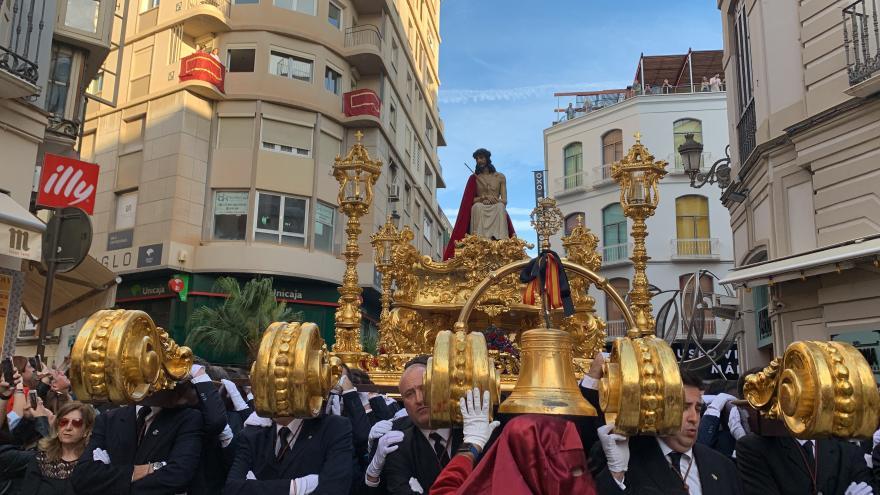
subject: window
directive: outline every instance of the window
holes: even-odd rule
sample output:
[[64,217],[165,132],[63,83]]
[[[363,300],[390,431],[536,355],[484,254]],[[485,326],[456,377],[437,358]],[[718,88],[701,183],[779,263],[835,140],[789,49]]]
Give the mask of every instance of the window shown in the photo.
[[249,195],[248,191],[215,191],[213,211],[214,220],[213,225],[213,240],[245,240]]
[[259,0],[234,0],[234,4],[258,4],[259,2]]
[[324,81],[325,85],[325,89],[337,95],[341,93],[342,79],[342,75],[338,72],[331,68],[328,65],[325,69],[325,77]]
[[269,72],[274,75],[296,79],[306,82],[311,82],[312,76],[312,68],[313,64],[312,60],[307,59],[288,54],[282,52],[272,51],[270,57],[270,63]]
[[255,65],[255,49],[249,48],[251,49],[227,49],[227,72],[253,72]]
[[[606,316],[608,324],[608,336],[623,336],[626,332],[626,326],[624,320],[623,312],[617,306],[610,297],[606,294],[605,298],[606,310]],[[609,281],[611,286],[624,299],[629,291],[630,284],[628,279],[624,278],[614,278]]]
[[[100,2],[97,0],[67,0],[67,4],[65,12],[65,18],[64,22],[65,26],[90,33],[97,33],[100,8]],[[154,0],[158,6],[158,0]]]
[[72,49],[53,43],[52,50],[51,67],[48,82],[48,94],[46,100],[46,110],[52,114],[64,117],[67,109],[67,100],[71,82],[71,73],[74,57],[74,53]]
[[160,0],[143,0],[141,12],[145,12],[147,11],[158,7],[160,3]]
[[130,229],[134,228],[138,197],[138,192],[134,191],[117,195],[115,227],[116,231]]
[[325,204],[319,202],[316,203],[314,233],[314,246],[316,250],[331,253],[333,252],[335,216],[336,212],[334,208]]
[[408,70],[406,77],[406,85],[405,89],[407,98],[411,103],[412,99],[412,94],[414,82],[412,74]]
[[602,210],[603,232],[602,240],[603,242],[603,258],[606,263],[610,263],[622,261],[628,257],[627,230],[627,220],[623,213],[623,209],[619,203],[615,203],[608,206]]
[[737,10],[734,25],[735,50],[737,77],[738,101],[740,112],[744,111],[752,101],[753,97],[752,72],[752,66],[748,17],[745,8],[744,2],[740,2],[741,6]]
[[305,246],[305,225],[307,205],[306,199],[259,192],[255,225],[255,240],[271,242],[294,246]]
[[141,116],[131,120],[122,122],[120,137],[121,145],[120,155],[136,151],[142,150],[144,142],[144,132],[145,116]]
[[293,154],[301,156],[310,156],[312,145],[312,128],[301,125],[265,118],[262,119],[261,138],[262,148],[273,151]]
[[392,67],[397,72],[398,55],[399,49],[396,39],[392,38],[392,44],[391,61]]
[[392,130],[396,132],[397,110],[396,105],[393,99],[389,99],[389,123]]
[[100,95],[103,89],[104,77],[104,70],[99,70],[93,79],[90,83],[87,89],[87,93],[94,95]]
[[342,26],[342,9],[338,5],[333,2],[329,2],[328,13],[328,20],[329,24],[330,24],[340,30]]
[[567,145],[564,149],[564,187],[566,190],[581,186],[583,185],[583,178],[581,173],[583,168],[582,143],[577,142]]
[[[699,143],[703,144],[702,128],[701,121],[694,119],[681,119],[673,123],[674,129],[674,142],[673,153],[675,156],[675,166],[679,169],[683,169],[683,165],[681,156],[678,152],[678,147],[684,143],[686,134],[693,134],[693,139]],[[704,164],[701,157],[701,169]]]
[[222,116],[219,118],[217,144],[217,148],[252,148],[254,139],[254,117],[226,117]]
[[584,212],[575,212],[570,214],[565,217],[564,231],[564,235],[570,235],[573,230],[582,220],[585,216]]
[[768,286],[764,285],[752,288],[752,296],[757,338],[757,346],[760,348],[772,343],[772,328],[771,321],[769,317],[769,307],[770,299]]
[[129,99],[136,99],[147,95],[149,91],[152,69],[152,64],[153,46],[149,46],[145,48],[135,51],[133,54],[131,62],[131,78],[129,86]]
[[431,218],[426,214],[424,218],[423,227],[423,235],[428,244],[431,244],[431,236],[433,232],[433,222]]
[[603,175],[603,179],[610,178],[610,165],[617,161],[621,160],[623,156],[623,144],[622,131],[619,129],[613,129],[602,136],[603,161],[603,165],[608,165],[609,173],[607,177]]
[[424,182],[428,189],[429,196],[433,191],[434,185],[433,174],[429,169],[427,164],[425,168],[424,178]]
[[429,144],[433,145],[433,135],[434,127],[430,118],[427,114],[425,120],[425,135],[426,139]]
[[676,199],[676,224],[677,236],[679,240],[703,240],[709,238],[709,231],[708,200],[705,196],[692,195],[683,196]]
[[316,0],[274,0],[274,6],[310,15],[316,15]]

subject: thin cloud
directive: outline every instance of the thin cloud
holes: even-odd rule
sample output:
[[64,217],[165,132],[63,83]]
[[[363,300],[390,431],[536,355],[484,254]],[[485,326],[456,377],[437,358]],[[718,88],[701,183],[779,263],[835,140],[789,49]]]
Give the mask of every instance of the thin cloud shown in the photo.
[[622,87],[620,82],[593,82],[591,83],[547,84],[509,88],[479,89],[441,89],[439,99],[442,104],[454,104],[488,102],[508,101],[517,101],[550,96],[555,92],[574,91],[586,91]]

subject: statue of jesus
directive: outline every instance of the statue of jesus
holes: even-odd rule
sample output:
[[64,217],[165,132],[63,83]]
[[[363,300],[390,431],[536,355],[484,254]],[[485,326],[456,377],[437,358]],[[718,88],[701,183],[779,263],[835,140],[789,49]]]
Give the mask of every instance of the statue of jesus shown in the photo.
[[506,180],[504,175],[497,171],[491,160],[491,152],[481,147],[472,154],[476,162],[475,173],[471,175],[467,182],[452,234],[444,252],[444,261],[454,256],[455,244],[467,234],[471,234],[490,239],[497,240],[507,239],[515,235],[514,229],[505,208],[507,201]]

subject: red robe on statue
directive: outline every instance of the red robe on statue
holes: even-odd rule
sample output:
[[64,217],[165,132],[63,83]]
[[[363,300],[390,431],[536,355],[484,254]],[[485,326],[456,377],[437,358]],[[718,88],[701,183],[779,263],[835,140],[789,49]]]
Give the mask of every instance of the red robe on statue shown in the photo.
[[[456,243],[462,240],[470,231],[470,227],[471,209],[473,205],[476,194],[476,177],[473,173],[469,178],[466,184],[454,227],[449,241],[444,251],[443,260],[445,261],[453,257]],[[515,231],[510,218],[506,213],[509,237],[515,237]]]

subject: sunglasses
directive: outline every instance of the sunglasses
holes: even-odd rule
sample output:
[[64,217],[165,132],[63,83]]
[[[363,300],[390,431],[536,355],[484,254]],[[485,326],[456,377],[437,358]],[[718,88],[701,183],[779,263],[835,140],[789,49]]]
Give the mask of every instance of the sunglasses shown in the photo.
[[59,428],[64,428],[70,425],[75,428],[81,428],[83,425],[83,419],[75,419],[61,418],[59,421]]

